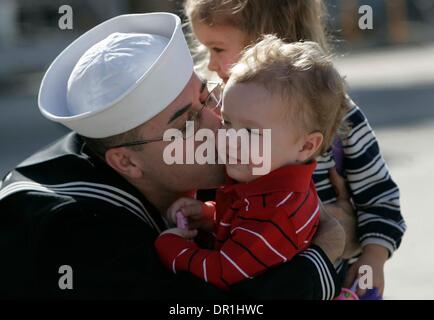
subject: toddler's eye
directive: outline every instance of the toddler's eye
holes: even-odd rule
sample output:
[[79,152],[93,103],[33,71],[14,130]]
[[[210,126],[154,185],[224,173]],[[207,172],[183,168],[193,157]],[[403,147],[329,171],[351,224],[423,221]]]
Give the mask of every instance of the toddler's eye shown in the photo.
[[212,48],[213,51],[217,53],[220,53],[224,51],[224,49],[218,48]]

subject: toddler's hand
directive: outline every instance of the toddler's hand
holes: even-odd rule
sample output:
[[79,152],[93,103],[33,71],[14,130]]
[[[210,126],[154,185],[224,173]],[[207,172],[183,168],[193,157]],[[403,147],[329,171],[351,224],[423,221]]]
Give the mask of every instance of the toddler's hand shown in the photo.
[[185,197],[177,199],[172,205],[171,205],[167,211],[166,216],[169,221],[173,224],[176,224],[177,220],[177,212],[181,211],[186,218],[188,216],[184,213],[189,211],[190,215],[196,216],[201,214],[201,210],[202,202],[195,199]]
[[181,237],[187,240],[192,240],[197,235],[197,231],[196,229],[192,230],[177,228],[171,228],[161,233],[160,236],[164,235],[165,234],[173,234]]
[[192,198],[180,198],[173,203],[168,209],[167,214],[168,220],[174,224],[176,224],[177,220],[177,213],[180,212],[187,219],[188,229],[196,229],[198,228],[207,231],[212,231],[213,223],[211,219],[204,214],[204,209],[207,204]]

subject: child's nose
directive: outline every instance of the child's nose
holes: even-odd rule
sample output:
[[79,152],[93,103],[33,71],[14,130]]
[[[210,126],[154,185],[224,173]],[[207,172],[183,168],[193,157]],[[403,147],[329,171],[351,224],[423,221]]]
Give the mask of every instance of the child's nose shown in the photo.
[[217,60],[214,53],[211,53],[209,62],[208,64],[208,68],[210,71],[217,72],[219,69],[218,65]]

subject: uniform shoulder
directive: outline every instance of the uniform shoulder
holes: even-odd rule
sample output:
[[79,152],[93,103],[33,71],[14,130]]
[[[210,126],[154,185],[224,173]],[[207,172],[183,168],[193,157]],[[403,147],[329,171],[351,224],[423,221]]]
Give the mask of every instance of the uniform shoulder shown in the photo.
[[30,229],[37,229],[41,231],[47,228],[75,228],[80,229],[86,226],[93,226],[99,229],[108,227],[119,228],[135,228],[143,230],[143,228],[149,228],[149,225],[138,216],[133,213],[126,207],[114,204],[94,198],[58,194],[32,190],[28,190],[14,194],[1,201],[0,204],[2,220],[15,221],[17,226],[26,224]]

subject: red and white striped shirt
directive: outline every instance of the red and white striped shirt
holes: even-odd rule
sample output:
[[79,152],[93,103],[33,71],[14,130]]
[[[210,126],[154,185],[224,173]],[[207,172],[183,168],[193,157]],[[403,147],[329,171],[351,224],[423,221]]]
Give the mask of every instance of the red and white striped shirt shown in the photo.
[[216,213],[209,215],[215,219],[214,228],[215,241],[213,250],[202,249],[194,242],[186,240],[174,234],[165,234],[159,237],[156,242],[156,248],[164,264],[175,273],[179,271],[188,271],[210,283],[222,288],[226,289],[231,285],[259,274],[276,265],[287,262],[297,254],[308,247],[316,231],[319,220],[319,206],[318,197],[312,179],[312,174],[316,166],[316,161],[308,164],[296,165],[290,165],[277,169],[249,183],[230,183],[218,188],[216,199]]

